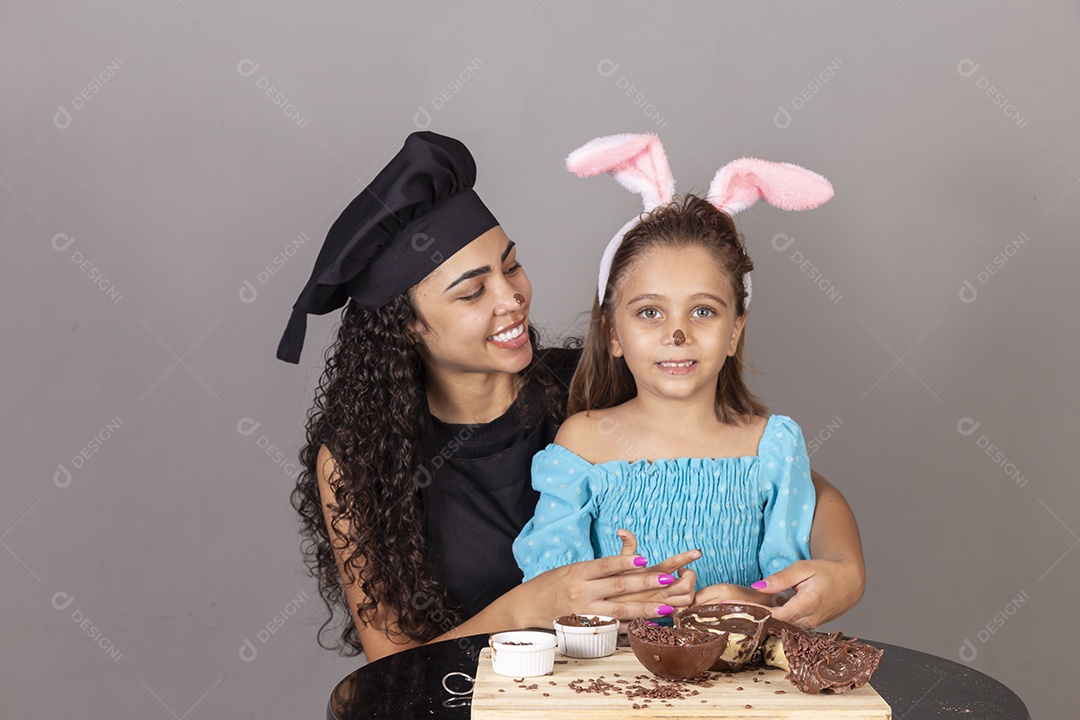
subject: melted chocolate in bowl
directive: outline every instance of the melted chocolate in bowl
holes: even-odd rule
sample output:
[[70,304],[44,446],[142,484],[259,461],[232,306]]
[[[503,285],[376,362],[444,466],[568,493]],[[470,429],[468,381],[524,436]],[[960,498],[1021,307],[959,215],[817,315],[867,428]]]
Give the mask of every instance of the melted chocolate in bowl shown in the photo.
[[710,668],[727,646],[727,639],[700,632],[692,628],[662,627],[639,618],[628,625],[628,633],[631,647],[637,659],[651,672],[666,679],[679,680],[695,678]]
[[599,627],[619,623],[616,619],[607,617],[580,615],[565,615],[556,619],[555,622],[565,627],[583,627],[588,628]]

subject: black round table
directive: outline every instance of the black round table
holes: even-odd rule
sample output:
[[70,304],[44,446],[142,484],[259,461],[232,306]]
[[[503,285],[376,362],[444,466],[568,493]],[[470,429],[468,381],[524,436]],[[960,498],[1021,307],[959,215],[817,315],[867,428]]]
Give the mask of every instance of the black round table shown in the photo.
[[[481,634],[453,641],[441,642],[407,650],[366,665],[343,679],[333,690],[326,712],[327,720],[350,720],[436,718],[468,720],[471,707],[460,698],[455,700],[442,686],[445,674],[456,671],[475,676],[480,649],[487,646],[487,635]],[[921,652],[892,645],[864,640],[886,651],[881,664],[872,681],[873,686],[890,705],[897,720],[1030,720],[1030,713],[1018,696],[1002,684],[986,675],[958,663]],[[453,687],[469,687],[467,682]]]

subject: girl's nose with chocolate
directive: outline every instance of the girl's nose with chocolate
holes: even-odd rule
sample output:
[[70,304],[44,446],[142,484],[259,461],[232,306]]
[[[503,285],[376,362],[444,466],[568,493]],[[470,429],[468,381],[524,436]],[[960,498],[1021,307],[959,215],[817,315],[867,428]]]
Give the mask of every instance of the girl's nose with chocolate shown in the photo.
[[674,345],[680,346],[685,343],[686,338],[682,330],[677,328],[674,332],[672,337]]

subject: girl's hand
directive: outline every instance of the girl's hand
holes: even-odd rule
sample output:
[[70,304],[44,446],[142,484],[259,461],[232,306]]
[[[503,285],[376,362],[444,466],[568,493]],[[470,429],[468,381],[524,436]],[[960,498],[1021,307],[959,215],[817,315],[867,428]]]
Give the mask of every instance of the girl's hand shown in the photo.
[[716,584],[707,587],[696,593],[695,604],[701,605],[725,602],[746,602],[769,606],[773,605],[774,597],[766,593],[746,587],[732,584]]
[[811,560],[797,562],[755,584],[760,586],[761,593],[771,596],[793,589],[795,593],[787,602],[773,611],[773,615],[781,620],[808,628],[812,628],[840,616],[858,603],[862,596],[864,584],[861,566],[855,563],[831,560]]
[[[680,563],[687,563],[700,558],[702,553],[698,550],[694,550],[671,557],[656,565],[646,568],[641,572],[660,572],[678,575],[676,582],[659,590],[620,596],[610,599],[625,602],[637,601],[663,603],[674,607],[676,611],[694,604],[695,598],[696,573]],[[637,540],[633,533],[621,528],[617,533],[622,541],[621,556],[632,556],[637,554]]]
[[[702,554],[700,550],[691,550],[673,556],[655,565],[645,568],[645,571],[657,571],[671,574],[681,570],[686,570],[685,565],[700,558]],[[622,542],[622,547],[620,551],[620,556],[633,556],[637,554],[638,543],[634,534],[627,530],[621,529],[616,532]]]

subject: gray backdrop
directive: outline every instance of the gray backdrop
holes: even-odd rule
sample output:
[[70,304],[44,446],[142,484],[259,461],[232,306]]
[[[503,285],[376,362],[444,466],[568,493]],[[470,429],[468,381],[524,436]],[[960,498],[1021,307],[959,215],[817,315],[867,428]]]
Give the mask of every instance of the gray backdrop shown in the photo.
[[6,717],[319,717],[334,683],[357,665],[316,647],[317,594],[301,568],[293,513],[288,505],[305,414],[336,317],[315,318],[300,368],[274,360],[276,342],[330,223],[413,129],[428,127],[463,139],[478,157],[480,192],[516,241],[535,286],[535,320],[554,338],[581,323],[602,246],[639,203],[609,179],[578,180],[562,169],[564,155],[596,134],[655,131],[662,136],[681,190],[703,190],[720,164],[746,154],[804,164],[833,180],[837,197],[817,212],[790,214],[760,206],[738,217],[758,266],[748,334],[757,387],[772,407],[802,424],[818,468],[848,495],[861,525],[870,572],[865,600],[836,627],[962,661],[1011,685],[1040,719],[1072,714],[1075,660],[1050,648],[1056,638],[1075,646],[1080,493],[1071,478],[1079,396],[1074,378],[1078,266],[1077,7],[1062,1],[1021,6],[1009,2],[635,3],[510,2],[363,7],[353,3],[6,2],[0,33],[4,78],[2,152],[3,426],[1,692]]

